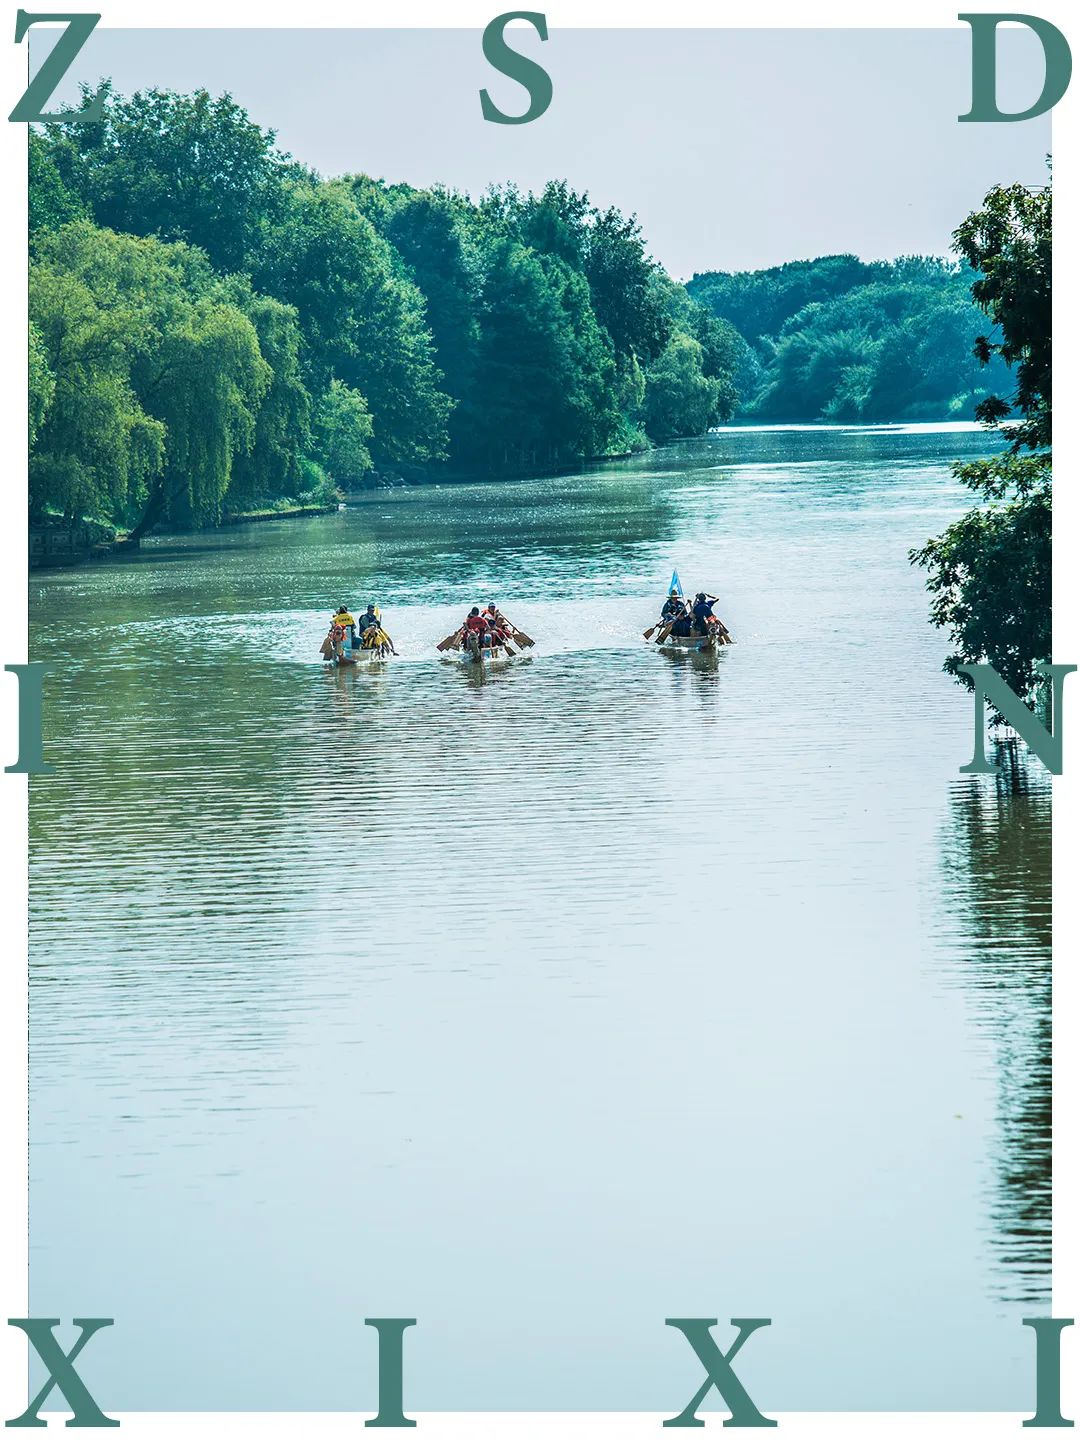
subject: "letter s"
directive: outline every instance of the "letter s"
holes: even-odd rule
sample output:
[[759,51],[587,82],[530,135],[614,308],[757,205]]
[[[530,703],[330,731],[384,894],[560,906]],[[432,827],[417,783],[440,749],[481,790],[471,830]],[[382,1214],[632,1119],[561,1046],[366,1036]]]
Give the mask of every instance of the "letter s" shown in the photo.
[[508,12],[493,19],[484,30],[482,42],[483,54],[493,67],[523,85],[529,93],[530,103],[528,110],[520,116],[507,115],[498,109],[485,89],[480,92],[483,119],[494,123],[508,125],[526,124],[540,117],[550,105],[554,93],[551,78],[542,67],[509,47],[502,32],[511,20],[524,20],[535,28],[544,43],[549,39],[545,15],[535,12]]

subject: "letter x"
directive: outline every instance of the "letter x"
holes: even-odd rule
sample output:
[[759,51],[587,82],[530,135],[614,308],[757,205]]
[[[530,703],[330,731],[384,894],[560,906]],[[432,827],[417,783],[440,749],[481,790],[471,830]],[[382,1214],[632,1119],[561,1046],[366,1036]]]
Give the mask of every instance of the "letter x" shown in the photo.
[[730,1409],[730,1418],[722,1422],[726,1426],[776,1426],[778,1422],[764,1417],[757,1409],[748,1393],[731,1368],[731,1362],[749,1336],[756,1330],[771,1325],[770,1319],[731,1319],[730,1324],[739,1328],[739,1334],[727,1352],[721,1353],[709,1331],[719,1322],[715,1319],[666,1319],[665,1324],[678,1329],[684,1334],[707,1372],[707,1378],[679,1416],[663,1421],[664,1427],[702,1427],[705,1423],[695,1415],[711,1387],[715,1387]]
[[48,1369],[50,1378],[20,1417],[6,1421],[6,1427],[39,1427],[47,1424],[37,1413],[54,1386],[58,1387],[73,1411],[72,1419],[66,1423],[74,1427],[96,1428],[118,1426],[120,1422],[103,1414],[75,1370],[73,1363],[91,1337],[99,1330],[113,1324],[112,1319],[76,1319],[72,1323],[83,1331],[70,1352],[64,1353],[53,1334],[53,1328],[61,1323],[59,1319],[9,1319],[8,1324],[24,1331],[40,1358]]

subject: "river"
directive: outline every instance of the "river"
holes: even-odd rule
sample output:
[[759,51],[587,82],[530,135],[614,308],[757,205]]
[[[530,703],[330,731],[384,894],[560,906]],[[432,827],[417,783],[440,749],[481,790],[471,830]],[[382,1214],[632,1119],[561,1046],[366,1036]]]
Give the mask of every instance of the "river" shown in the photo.
[[[762,1410],[1023,1409],[1033,1392],[1033,1342],[1020,1317],[1049,1311],[1049,788],[1035,764],[1017,793],[957,771],[971,755],[971,701],[940,671],[946,640],[928,625],[923,577],[905,555],[970,503],[948,466],[991,445],[970,427],[736,428],[559,479],[379,491],[333,516],[150,540],[136,559],[31,576],[32,658],[47,658],[46,757],[56,769],[31,792],[31,1314],[114,1316],[78,1366],[105,1410],[374,1409],[374,1336],[363,1317],[417,1317],[406,1339],[406,1409],[680,1410],[701,1381],[700,1364],[666,1317],[717,1316],[723,1349],[730,1315],[772,1317],[741,1353],[737,1371]],[[709,587],[737,643],[711,661],[664,654],[642,642],[675,565],[689,588]],[[529,655],[483,677],[433,650],[471,604],[494,598],[538,643]],[[375,673],[325,672],[317,652],[333,608],[379,601],[401,657]]]

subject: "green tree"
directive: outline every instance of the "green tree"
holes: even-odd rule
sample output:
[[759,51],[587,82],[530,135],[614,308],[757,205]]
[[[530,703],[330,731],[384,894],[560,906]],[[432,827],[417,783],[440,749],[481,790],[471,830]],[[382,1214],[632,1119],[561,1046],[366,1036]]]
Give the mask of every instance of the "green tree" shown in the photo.
[[87,209],[80,198],[63,180],[52,153],[52,148],[43,136],[28,127],[28,220],[31,237],[38,231],[54,231],[70,221],[88,216]]
[[954,473],[983,501],[940,535],[910,553],[911,561],[928,569],[927,587],[933,597],[930,620],[947,631],[954,648],[943,667],[970,688],[970,677],[958,674],[959,665],[988,660],[1017,694],[1033,700],[1043,688],[1033,666],[1050,655],[1051,525],[1051,269],[1051,187],[1032,193],[1017,185],[991,189],[982,206],[954,232],[958,250],[979,274],[972,288],[976,299],[999,330],[1000,338],[980,337],[975,350],[985,364],[996,355],[1013,367],[1017,388],[1009,398],[989,397],[980,407],[980,415],[991,429],[1018,411],[1019,420],[1001,429],[1009,449],[989,459],[954,466]]
[[768,354],[768,337],[776,337],[790,319],[812,302],[823,303],[879,279],[887,267],[879,263],[865,263],[850,253],[789,262],[779,266],[755,271],[733,272],[707,272],[695,275],[687,285],[688,292],[720,318],[725,319],[763,353]]
[[30,467],[32,505],[55,504],[72,516],[88,509],[133,525],[136,539],[164,516],[184,526],[216,523],[231,480],[235,455],[254,444],[257,412],[273,376],[261,354],[255,327],[229,297],[202,254],[189,246],[114,234],[82,220],[41,239],[30,276],[30,310],[57,386],[36,441]]
[[250,258],[255,287],[296,308],[304,341],[308,389],[321,394],[335,377],[365,396],[373,418],[372,457],[379,465],[424,465],[444,456],[451,399],[441,390],[422,294],[404,274],[398,256],[357,208],[346,185],[302,181],[289,185],[281,210],[264,221]]
[[1008,369],[995,353],[990,370],[983,371],[972,348],[985,321],[956,263],[922,255],[866,264],[850,256],[832,256],[756,272],[699,275],[687,286],[688,292],[752,342],[735,353],[734,364],[743,412],[775,419],[896,420],[974,414]]
[[48,362],[40,330],[31,320],[29,327],[28,364],[28,423],[29,445],[33,447],[55,393],[56,381]]
[[253,444],[235,454],[227,508],[231,511],[251,508],[285,497],[298,495],[309,480],[302,461],[310,441],[311,397],[303,381],[300,353],[302,343],[296,309],[254,291],[247,277],[230,276],[223,290],[254,326],[261,356],[270,367],[270,380],[256,416]]
[[1052,399],[1052,196],[1051,185],[1032,191],[1021,185],[993,188],[985,198],[982,209],[971,214],[954,233],[956,249],[979,275],[972,285],[974,300],[1000,329],[1000,338],[978,337],[975,354],[985,364],[996,354],[1014,369],[1016,388],[1011,398],[989,397],[979,408],[979,418],[995,425],[1017,410],[1023,418],[1006,431],[1015,448],[1036,448],[1050,443]]
[[313,456],[337,485],[349,488],[360,484],[373,465],[368,445],[372,435],[372,422],[364,396],[337,380],[333,380],[317,405],[313,425]]
[[55,379],[53,396],[34,437],[29,466],[30,514],[37,517],[53,506],[71,520],[88,513],[110,519],[121,515],[144,494],[146,485],[159,471],[164,459],[165,426],[141,407],[130,376],[142,348],[149,343],[153,328],[146,306],[87,275],[73,261],[72,251],[84,251],[101,234],[82,221],[47,238],[29,269],[29,311],[48,370]]
[[[613,206],[604,212],[592,211],[584,257],[584,269],[598,322],[608,331],[618,357],[633,355],[643,364],[647,364],[662,352],[671,332],[671,317],[654,282],[663,271],[647,253],[637,217],[626,217]],[[702,309],[703,324],[707,313]]]
[[502,238],[491,244],[484,290],[476,385],[461,426],[463,457],[470,463],[495,470],[536,464],[550,466],[606,449],[618,429],[617,374],[610,343],[595,320],[585,279],[557,256],[542,256],[511,238]]
[[588,280],[592,308],[598,322],[607,333],[618,358],[634,354],[644,364],[657,357],[672,331],[666,290],[655,283],[664,272],[648,254],[637,217],[625,217],[615,206],[601,212],[592,205],[587,194],[574,191],[565,180],[548,182],[541,193],[523,195],[513,186],[491,189],[480,207],[486,220],[504,235],[510,235],[540,254],[557,257]]
[[[412,192],[400,197],[385,217],[383,233],[404,263],[408,276],[424,297],[426,323],[431,331],[436,365],[443,378],[443,387],[457,408],[469,396],[475,383],[480,337],[479,311],[484,279],[482,256],[465,218],[461,201],[447,193],[439,190]],[[459,436],[453,415],[450,422],[451,443],[458,443]]]
[[701,371],[706,378],[716,382],[716,397],[707,424],[730,420],[738,401],[736,375],[745,343],[730,324],[714,315],[707,307],[694,300],[683,286],[677,284],[662,274],[655,276],[650,287],[658,303],[663,303],[667,313],[666,332],[670,337],[680,333],[688,335],[701,346]]
[[228,94],[212,97],[203,89],[187,95],[152,89],[124,98],[112,94],[109,86],[103,120],[92,125],[78,119],[50,126],[50,151],[65,183],[80,196],[100,225],[127,233],[185,240],[203,249],[219,269],[242,269],[257,226],[276,209],[287,164],[274,148],[275,132],[261,130]]
[[664,350],[647,371],[644,410],[646,429],[653,438],[662,439],[703,433],[716,416],[720,397],[720,382],[704,374],[704,351],[700,342],[684,332],[676,332],[669,340]]

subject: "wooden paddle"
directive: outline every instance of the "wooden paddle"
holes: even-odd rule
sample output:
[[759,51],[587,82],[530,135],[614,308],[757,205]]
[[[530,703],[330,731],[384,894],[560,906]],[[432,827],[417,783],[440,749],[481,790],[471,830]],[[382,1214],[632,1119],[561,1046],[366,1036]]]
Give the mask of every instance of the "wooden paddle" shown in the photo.
[[643,632],[645,640],[649,640],[663,622],[658,622]]
[[673,627],[674,621],[671,621],[663,626],[659,634],[657,635],[655,643],[659,645],[663,643],[668,637]]
[[451,635],[447,637],[436,646],[437,650],[444,651],[457,645],[460,641],[465,627],[461,626]]
[[535,642],[523,632],[515,627],[513,638],[518,644],[524,648],[534,646]]

